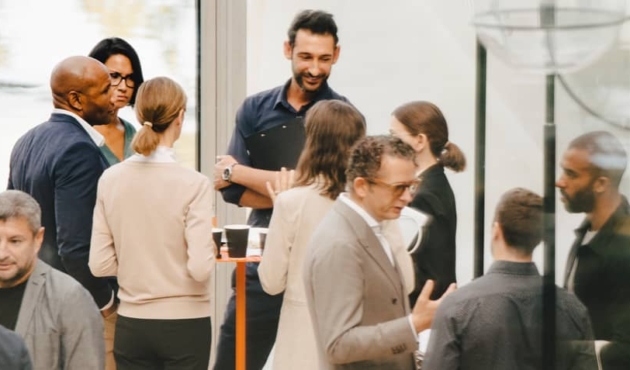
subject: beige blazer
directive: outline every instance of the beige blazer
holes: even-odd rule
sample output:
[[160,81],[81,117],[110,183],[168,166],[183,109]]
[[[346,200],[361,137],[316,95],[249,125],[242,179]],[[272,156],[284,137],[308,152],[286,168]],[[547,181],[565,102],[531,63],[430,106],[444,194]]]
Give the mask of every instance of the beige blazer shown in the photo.
[[[274,204],[274,210],[270,224],[263,258],[258,269],[260,280],[264,290],[269,294],[275,295],[284,291],[284,296],[275,348],[273,368],[279,370],[287,369],[320,370],[316,341],[306,302],[302,272],[306,249],[315,229],[334,204],[333,200],[320,194],[319,183],[308,186],[293,188],[279,195]],[[395,257],[405,276],[405,285],[408,293],[413,290],[414,276],[412,261],[405,249],[397,222],[390,222],[383,226],[384,233],[395,253]]]
[[376,236],[361,216],[338,199],[314,232],[306,252],[303,274],[307,301],[319,347],[322,369],[367,369],[412,370],[415,366],[412,353],[418,348],[417,337],[409,322],[409,303],[400,264],[392,265]]

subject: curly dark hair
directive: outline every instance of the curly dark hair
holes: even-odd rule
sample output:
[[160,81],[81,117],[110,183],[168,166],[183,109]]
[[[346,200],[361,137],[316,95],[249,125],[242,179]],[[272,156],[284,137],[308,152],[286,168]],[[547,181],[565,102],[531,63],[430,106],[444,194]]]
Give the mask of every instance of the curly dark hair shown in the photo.
[[415,164],[416,154],[413,148],[398,138],[390,135],[380,135],[376,136],[368,136],[358,142],[352,151],[346,171],[347,184],[351,187],[355,179],[359,177],[370,179],[376,178],[382,162],[383,157],[387,155],[411,161]]

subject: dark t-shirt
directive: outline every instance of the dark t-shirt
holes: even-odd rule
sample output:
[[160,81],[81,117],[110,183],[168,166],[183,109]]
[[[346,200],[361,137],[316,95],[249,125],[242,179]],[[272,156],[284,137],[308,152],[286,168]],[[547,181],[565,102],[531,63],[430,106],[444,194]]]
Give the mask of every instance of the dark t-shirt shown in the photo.
[[18,285],[10,288],[0,288],[0,325],[1,325],[11,330],[15,330],[19,312],[27,283],[28,280]]

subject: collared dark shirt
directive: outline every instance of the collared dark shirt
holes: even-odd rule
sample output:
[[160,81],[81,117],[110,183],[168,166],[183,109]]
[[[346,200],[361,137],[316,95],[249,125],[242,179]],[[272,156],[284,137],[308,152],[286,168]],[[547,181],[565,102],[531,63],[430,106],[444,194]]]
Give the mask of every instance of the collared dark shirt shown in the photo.
[[[346,98],[336,93],[325,83],[311,102],[303,106],[297,111],[290,105],[287,99],[287,93],[291,80],[282,85],[247,97],[237,112],[235,128],[226,153],[233,156],[238,163],[248,166],[252,166],[245,140],[252,135],[304,116],[310,107],[322,100],[341,100],[347,102]],[[267,227],[271,217],[272,209],[253,209],[247,224],[254,226]],[[238,184],[233,184],[221,190],[223,198],[226,202],[238,205],[246,188]]]
[[[495,261],[485,275],[447,296],[439,307],[433,322],[430,340],[422,370],[472,369],[487,370],[542,369],[542,364],[542,279],[533,263],[523,263]],[[587,311],[576,297],[559,287],[556,293],[558,353],[557,369],[597,369],[592,344],[592,333]]]

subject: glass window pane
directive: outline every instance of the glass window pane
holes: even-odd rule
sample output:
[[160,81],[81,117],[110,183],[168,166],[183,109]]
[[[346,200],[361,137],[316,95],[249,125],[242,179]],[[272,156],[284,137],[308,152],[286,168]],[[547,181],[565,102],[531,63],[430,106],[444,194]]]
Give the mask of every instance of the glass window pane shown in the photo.
[[[8,176],[8,166],[10,153],[15,141],[29,129],[46,120],[53,109],[49,83],[50,74],[56,63],[69,56],[76,55],[87,55],[100,39],[114,36],[122,38],[129,42],[139,54],[145,80],[159,76],[171,77],[183,86],[188,96],[188,104],[182,136],[176,144],[177,159],[188,167],[196,168],[196,92],[196,9],[194,0],[127,1],[123,0],[61,0],[52,2],[44,0],[27,0],[23,1],[0,1],[0,106],[0,188],[4,189]],[[119,115],[139,128],[133,109],[128,107],[119,110]]]

